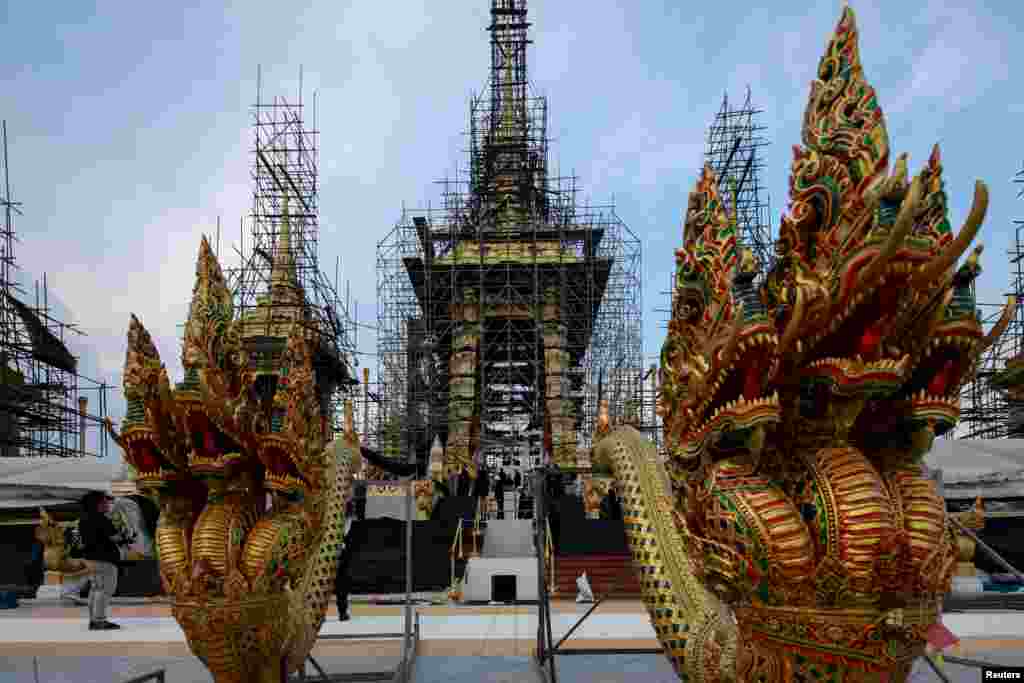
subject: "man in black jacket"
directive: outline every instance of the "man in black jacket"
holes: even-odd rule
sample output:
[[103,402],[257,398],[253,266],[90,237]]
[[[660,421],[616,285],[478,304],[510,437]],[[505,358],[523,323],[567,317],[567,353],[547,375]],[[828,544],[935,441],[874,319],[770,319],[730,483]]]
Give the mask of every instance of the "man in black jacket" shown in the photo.
[[89,630],[108,630],[121,628],[116,624],[108,621],[107,616],[110,599],[116,591],[118,574],[117,564],[123,559],[120,546],[127,542],[117,531],[109,517],[112,498],[102,492],[94,491],[87,494],[82,500],[83,514],[78,524],[83,546],[82,557],[92,564],[91,586],[89,596]]
[[497,519],[501,520],[504,519],[504,513],[505,491],[506,481],[504,471],[499,471],[494,484],[494,492],[496,503]]
[[343,549],[340,555],[336,578],[335,591],[337,607],[340,621],[350,621],[349,604],[349,597],[352,583],[350,574],[352,558],[357,549],[355,545],[360,542],[355,529],[362,527],[355,521],[350,519],[347,523],[348,529],[345,536]]
[[621,520],[623,517],[623,512],[621,502],[617,494],[616,487],[613,485],[609,487],[607,495],[601,504],[601,514],[602,518],[610,520]]

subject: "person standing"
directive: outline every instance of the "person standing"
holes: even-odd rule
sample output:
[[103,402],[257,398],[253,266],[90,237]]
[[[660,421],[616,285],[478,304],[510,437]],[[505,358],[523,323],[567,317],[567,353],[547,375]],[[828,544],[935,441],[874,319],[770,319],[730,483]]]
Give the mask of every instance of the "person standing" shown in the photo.
[[107,619],[110,600],[116,591],[118,575],[118,564],[123,557],[119,545],[127,542],[120,536],[109,517],[112,498],[103,492],[93,491],[82,498],[83,515],[78,523],[83,546],[82,557],[92,564],[91,584],[88,601],[89,609],[89,630],[109,630],[122,628],[118,625]]
[[31,560],[26,568],[26,585],[32,586],[37,588],[44,583],[46,570],[44,554],[45,548],[43,543],[35,538],[32,545]]
[[483,498],[486,498],[492,494],[492,474],[488,466],[484,466],[481,476],[481,494]]
[[365,480],[355,481],[353,495],[352,517],[356,520],[365,520],[367,500],[367,486]]
[[602,517],[609,520],[622,520],[623,516],[623,512],[621,502],[617,495],[616,489],[614,485],[609,486],[608,494],[602,504]]
[[490,486],[489,471],[485,465],[479,468],[473,486],[473,493],[477,500],[477,509],[479,513],[480,519],[489,519],[489,513],[487,499],[490,493]]
[[506,482],[504,472],[500,472],[496,479],[494,491],[496,501],[497,519],[504,519],[504,498]]
[[343,548],[340,554],[338,567],[336,576],[335,591],[337,607],[340,621],[348,621],[351,617],[349,611],[349,599],[352,581],[350,575],[352,559],[356,549],[353,545],[357,542],[355,530],[359,527],[350,516],[346,522],[346,531]]
[[522,479],[521,472],[516,469],[514,477],[514,485],[516,490],[520,490],[522,486]]
[[551,462],[545,467],[546,475],[546,492],[549,498],[552,502],[561,497],[564,493],[564,488],[562,480],[562,474],[559,467],[555,463]]

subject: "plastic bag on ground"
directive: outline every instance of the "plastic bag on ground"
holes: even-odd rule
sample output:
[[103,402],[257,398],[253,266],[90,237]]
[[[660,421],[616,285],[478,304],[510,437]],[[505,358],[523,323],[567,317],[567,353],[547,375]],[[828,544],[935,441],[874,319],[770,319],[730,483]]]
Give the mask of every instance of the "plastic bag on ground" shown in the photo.
[[578,593],[576,599],[576,603],[590,603],[594,602],[594,596],[586,572],[577,578],[576,583],[578,589]]

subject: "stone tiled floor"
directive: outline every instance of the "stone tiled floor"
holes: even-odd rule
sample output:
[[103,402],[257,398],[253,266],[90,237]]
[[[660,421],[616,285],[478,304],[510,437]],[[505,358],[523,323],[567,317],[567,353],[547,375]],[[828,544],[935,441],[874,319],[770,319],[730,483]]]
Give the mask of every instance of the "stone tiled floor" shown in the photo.
[[[138,674],[165,666],[169,683],[211,680],[203,668],[190,654],[181,631],[163,605],[116,605],[111,616],[125,627],[115,632],[88,632],[84,608],[26,602],[19,609],[0,611],[0,683],[35,683],[34,665],[38,666],[40,683],[116,683]],[[419,606],[421,637],[416,681],[517,683],[536,680],[529,659],[536,633],[536,608],[530,606]],[[401,641],[381,636],[402,630],[402,609],[392,606],[352,605],[353,620],[341,624],[332,613],[325,624],[322,633],[360,635],[356,640],[322,640],[313,653],[329,672],[335,673],[393,668],[400,653]],[[1024,613],[964,613],[945,615],[946,625],[964,641],[952,653],[1008,665],[1024,665]],[[573,634],[572,647],[648,648],[657,646],[648,618],[638,602],[624,601],[604,604]],[[587,681],[665,683],[675,680],[668,662],[659,655],[617,655],[566,656],[557,658],[560,682]],[[553,617],[555,639],[567,631],[588,606],[557,602]],[[980,681],[978,671],[947,664],[946,671],[956,683]],[[939,681],[922,663],[913,680],[917,682]]]
[[[38,657],[34,663],[32,657],[0,657],[0,683],[68,683],[118,683],[134,676],[164,668],[167,683],[210,683],[210,676],[198,661],[191,657],[74,657],[52,655]],[[651,655],[596,655],[589,657],[561,657],[557,663],[559,679],[561,683],[677,683],[672,669],[663,657]],[[417,659],[414,683],[540,683],[527,657],[427,657]],[[329,674],[392,670],[397,664],[397,658],[347,656],[319,658],[319,662]],[[945,672],[953,683],[978,683],[981,679],[979,670],[946,663]],[[980,659],[1004,665],[1024,665],[1024,653],[990,652],[978,654]],[[914,670],[911,683],[938,683],[939,678],[922,663]]]

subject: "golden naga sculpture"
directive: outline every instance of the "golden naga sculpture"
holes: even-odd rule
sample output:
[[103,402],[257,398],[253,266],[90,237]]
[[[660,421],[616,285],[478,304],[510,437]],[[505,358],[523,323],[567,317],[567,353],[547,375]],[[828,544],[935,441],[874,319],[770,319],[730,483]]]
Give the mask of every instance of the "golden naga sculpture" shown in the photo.
[[46,570],[68,575],[82,574],[90,569],[86,560],[70,557],[71,549],[67,547],[65,531],[66,527],[52,518],[44,509],[40,508],[40,523],[34,531],[34,536],[44,547],[43,555]]
[[980,270],[976,251],[959,270],[953,268],[981,226],[987,204],[987,188],[978,182],[971,212],[958,235],[950,229],[937,147],[921,172],[908,183],[906,157],[899,156],[889,176],[889,141],[874,90],[866,81],[859,58],[854,13],[844,9],[813,83],[790,179],[790,210],[781,223],[776,263],[757,287],[754,259],[737,249],[734,220],[725,211],[713,173],[705,168],[689,201],[677,269],[672,318],[662,354],[659,405],[669,455],[662,467],[652,444],[629,426],[598,429],[593,460],[610,465],[623,488],[626,529],[650,618],[667,655],[682,680],[762,682],[906,680],[914,659],[924,651],[926,632],[940,617],[939,601],[949,588],[956,558],[956,541],[942,500],[921,463],[936,434],[950,429],[959,417],[958,388],[972,375],[981,352],[1002,332],[1014,307],[1011,299],[1000,324],[986,337],[978,321],[970,285]]
[[294,324],[276,372],[256,371],[242,342],[241,325],[218,263],[204,237],[200,248],[196,280],[183,346],[184,381],[172,388],[151,337],[134,315],[130,323],[124,378],[127,412],[122,431],[114,436],[137,471],[139,488],[156,493],[161,509],[156,537],[162,582],[193,653],[205,663],[217,683],[280,682],[302,666],[316,639],[332,595],[354,469],[359,459],[358,440],[349,420],[344,434],[330,442],[325,399],[331,387],[318,377],[311,358],[318,341],[302,323]]

